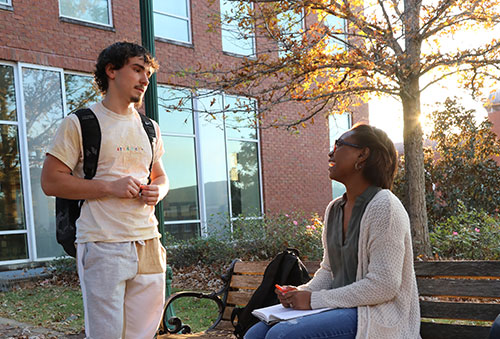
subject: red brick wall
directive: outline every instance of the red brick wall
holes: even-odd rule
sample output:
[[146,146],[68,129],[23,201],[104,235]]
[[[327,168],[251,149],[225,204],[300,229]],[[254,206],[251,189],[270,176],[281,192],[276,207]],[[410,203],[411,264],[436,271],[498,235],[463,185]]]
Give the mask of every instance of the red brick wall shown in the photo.
[[[113,29],[101,29],[78,24],[65,22],[59,18],[58,0],[13,0],[13,11],[0,9],[0,21],[4,27],[0,36],[0,60],[30,63],[89,73],[93,71],[98,53],[105,47],[114,42],[124,40],[140,43],[141,37],[140,31],[139,0],[112,0],[112,11]],[[315,124],[301,130],[300,135],[294,135],[282,129],[266,129],[261,131],[261,147],[264,203],[266,211],[277,212],[285,212],[298,211],[323,213],[324,209],[331,198],[331,184],[328,178],[328,167],[327,156],[329,141],[326,120],[318,117]],[[223,54],[220,31],[208,32],[208,25],[212,19],[211,15],[218,12],[217,0],[211,7],[207,6],[208,1],[190,0],[191,9],[192,47],[156,40],[156,55],[161,67],[158,76],[158,83],[177,85],[189,85],[190,79],[172,77],[172,72],[188,67],[196,67],[199,62],[204,66],[211,65],[218,62],[227,65],[239,62],[239,58]],[[298,109],[304,109],[290,104],[281,106],[274,114],[292,113]]]

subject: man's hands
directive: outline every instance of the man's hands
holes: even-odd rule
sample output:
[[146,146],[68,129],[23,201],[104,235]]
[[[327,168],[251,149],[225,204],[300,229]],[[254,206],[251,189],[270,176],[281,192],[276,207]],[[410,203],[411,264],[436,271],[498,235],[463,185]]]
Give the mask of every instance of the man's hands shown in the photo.
[[160,198],[160,190],[159,185],[142,185],[139,180],[131,176],[129,176],[113,181],[110,186],[111,190],[111,194],[119,198],[138,198],[145,204],[154,206],[159,202]]
[[311,296],[311,291],[298,291],[295,287],[291,286],[283,286],[284,293],[277,288],[275,291],[282,305],[287,308],[291,308],[299,310],[310,310],[311,308],[310,304]]
[[141,191],[139,192],[139,196],[142,201],[146,204],[155,206],[161,199],[160,198],[160,187],[157,185],[152,184],[154,185],[140,185]]

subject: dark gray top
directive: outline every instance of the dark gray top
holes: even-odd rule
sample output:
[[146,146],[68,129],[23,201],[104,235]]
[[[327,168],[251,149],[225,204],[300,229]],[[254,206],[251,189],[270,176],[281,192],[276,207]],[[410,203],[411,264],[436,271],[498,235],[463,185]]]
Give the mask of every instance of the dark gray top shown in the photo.
[[328,214],[327,221],[327,232],[326,234],[328,255],[333,276],[333,288],[345,286],[355,282],[358,262],[358,249],[360,222],[367,205],[371,200],[382,188],[373,186],[369,186],[361,195],[357,197],[355,203],[349,223],[347,233],[343,242],[343,223],[344,209],[347,199],[345,194],[333,204]]

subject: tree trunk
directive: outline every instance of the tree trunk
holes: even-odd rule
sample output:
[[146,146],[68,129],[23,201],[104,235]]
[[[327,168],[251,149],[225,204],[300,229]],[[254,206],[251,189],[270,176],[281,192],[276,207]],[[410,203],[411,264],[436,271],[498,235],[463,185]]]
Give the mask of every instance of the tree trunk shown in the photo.
[[419,120],[420,114],[420,93],[418,87],[418,79],[415,84],[410,84],[409,88],[410,92],[409,95],[402,94],[404,122],[404,142],[405,164],[405,179],[407,183],[406,201],[406,205],[409,214],[413,241],[414,255],[431,256],[431,248],[429,238],[425,196],[424,156],[423,155],[422,130]]
[[404,127],[405,176],[407,184],[406,205],[409,214],[412,233],[414,254],[428,256],[432,254],[429,237],[425,195],[424,159],[423,153],[422,130],[420,122],[420,90],[419,83],[420,71],[421,39],[419,33],[419,17],[421,4],[420,0],[405,0],[405,48],[402,77],[400,77],[401,93],[400,93],[403,105]]

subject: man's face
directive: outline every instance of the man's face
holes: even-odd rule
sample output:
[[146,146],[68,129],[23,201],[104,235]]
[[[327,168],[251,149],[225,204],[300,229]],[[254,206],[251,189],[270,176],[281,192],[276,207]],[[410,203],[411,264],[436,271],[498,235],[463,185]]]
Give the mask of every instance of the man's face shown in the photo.
[[120,94],[124,100],[127,100],[131,103],[135,103],[137,107],[141,106],[143,98],[149,83],[149,79],[153,72],[153,70],[150,65],[146,64],[142,56],[130,57],[127,62],[123,67],[118,70],[115,70],[115,83]]

